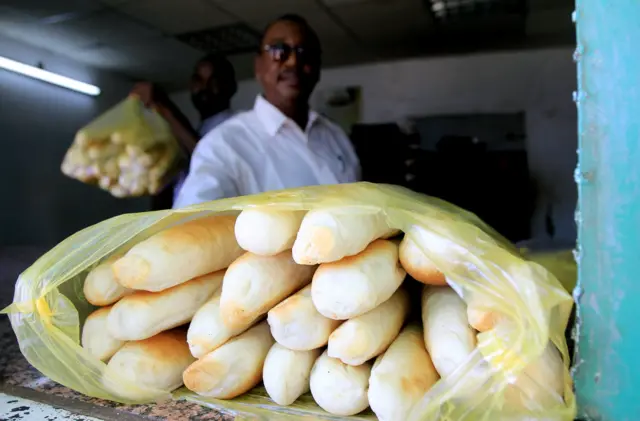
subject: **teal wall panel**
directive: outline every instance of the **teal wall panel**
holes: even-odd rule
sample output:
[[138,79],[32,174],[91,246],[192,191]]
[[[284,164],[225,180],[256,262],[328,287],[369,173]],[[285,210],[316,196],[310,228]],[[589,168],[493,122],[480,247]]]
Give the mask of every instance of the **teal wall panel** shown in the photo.
[[579,283],[574,295],[577,299],[579,316],[578,331],[579,342],[574,374],[580,415],[585,419],[608,421],[640,421],[640,270],[640,0],[577,0],[575,16],[578,42],[575,57],[578,68],[578,92],[574,95],[579,111],[579,162],[575,175],[579,196],[579,204],[576,219],[578,226],[578,243]]

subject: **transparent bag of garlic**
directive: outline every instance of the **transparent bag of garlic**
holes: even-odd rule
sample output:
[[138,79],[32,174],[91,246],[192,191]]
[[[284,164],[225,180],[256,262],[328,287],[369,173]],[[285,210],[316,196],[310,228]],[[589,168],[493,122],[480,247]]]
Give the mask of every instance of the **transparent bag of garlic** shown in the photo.
[[181,156],[178,144],[171,132],[169,125],[156,111],[147,109],[137,97],[130,96],[78,131],[73,143],[67,152],[60,167],[64,174],[85,183],[99,186],[116,197],[132,197],[157,194],[171,177],[180,162]]

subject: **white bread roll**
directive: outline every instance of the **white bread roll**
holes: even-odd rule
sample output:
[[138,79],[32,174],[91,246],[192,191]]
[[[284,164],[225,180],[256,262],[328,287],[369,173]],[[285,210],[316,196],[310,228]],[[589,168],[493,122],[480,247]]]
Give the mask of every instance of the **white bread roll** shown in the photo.
[[358,255],[345,258],[338,262],[322,264],[315,273],[312,284],[312,296],[313,302],[318,311],[326,317],[338,320],[346,320],[368,312],[389,299],[402,283],[406,274],[399,264],[398,259],[398,246],[395,242],[383,240],[376,240]]
[[126,342],[117,339],[107,332],[107,319],[112,307],[103,307],[90,314],[85,321],[82,331],[82,345],[89,353],[102,361],[106,361],[114,355]]
[[191,352],[194,357],[200,358],[222,345],[230,339],[248,329],[251,325],[241,326],[236,329],[230,329],[223,323],[220,312],[220,306],[221,290],[217,290],[214,294],[195,314],[189,326],[187,336],[187,340]]
[[550,341],[540,357],[528,365],[516,379],[514,383],[507,386],[504,392],[505,406],[513,410],[523,410],[540,411],[556,405],[564,405],[564,397],[563,399],[565,369],[561,354],[553,343]]
[[476,333],[469,325],[467,319],[466,305],[453,289],[446,287],[429,286],[425,287],[422,298],[422,318],[424,329],[424,341],[433,363],[441,377],[446,377],[465,363],[476,347]]
[[[182,373],[194,360],[189,351],[186,341],[185,333],[179,329],[160,333],[153,337],[140,341],[128,342],[112,357],[107,366],[111,373],[143,387],[163,390],[169,392],[174,390],[182,385]],[[134,399],[134,396],[127,396],[128,399]],[[119,390],[114,391],[117,395]]]
[[410,303],[408,293],[402,289],[398,289],[391,298],[374,309],[366,313],[346,321],[330,335],[328,343],[328,355],[333,358],[337,358],[346,364],[357,366],[379,355],[387,349],[399,333],[410,309]]
[[493,328],[496,324],[499,318],[498,313],[492,311],[482,310],[473,306],[471,303],[467,308],[467,315],[468,321],[470,326],[479,331],[484,332]]
[[110,334],[121,340],[140,340],[152,337],[158,333],[181,325],[190,321],[196,312],[212,295],[219,288],[224,276],[224,270],[199,277],[186,283],[158,292],[139,291],[125,297],[114,305],[109,315],[107,327]]
[[183,378],[186,387],[199,395],[222,399],[231,399],[248,391],[258,384],[262,377],[263,367],[266,356],[274,342],[266,322],[262,322],[231,340],[192,364],[184,371]]
[[[467,304],[467,315],[469,323],[472,327],[481,332],[485,332],[492,329],[502,321],[506,321],[506,316],[495,308],[500,309],[499,299],[498,301],[493,300],[491,296],[471,291],[465,291],[464,299]],[[541,291],[535,280],[549,275],[548,271],[544,268],[535,263],[521,261],[521,262],[505,267],[503,273],[506,278],[517,284],[518,290],[527,291],[532,304],[548,293]],[[548,313],[546,317],[552,317]]]
[[280,405],[290,405],[303,394],[309,391],[310,374],[313,366],[320,353],[319,349],[307,351],[296,351],[288,349],[277,343],[275,343],[270,349],[265,361],[263,371],[263,381],[265,389],[273,401]]
[[313,398],[320,407],[331,414],[343,416],[351,416],[363,411],[369,406],[368,395],[369,379],[372,366],[368,363],[358,366],[352,366],[344,364],[340,360],[329,357],[325,351],[316,361],[312,369],[310,379],[310,388]]
[[300,264],[315,264],[333,262],[337,261],[347,256],[355,255],[361,252],[373,241],[377,239],[394,235],[397,231],[389,227],[383,212],[369,213],[363,213],[355,208],[342,208],[311,210],[304,216],[293,247],[293,258]]
[[83,288],[84,295],[88,302],[96,306],[106,306],[114,303],[126,295],[131,294],[133,290],[123,287],[116,281],[112,271],[111,265],[122,256],[113,256],[97,266],[89,272],[85,280]]
[[185,282],[196,277],[226,268],[243,253],[236,241],[234,231],[236,216],[214,216],[194,220],[165,230],[135,245],[120,259],[115,262],[112,267],[117,281],[127,288],[157,292]]
[[220,310],[223,322],[229,329],[238,329],[249,324],[266,313],[277,304],[290,295],[310,282],[316,267],[296,264],[291,256],[291,251],[286,251],[274,256],[260,256],[248,252],[236,260],[228,269],[224,277],[220,305]]
[[402,266],[411,277],[424,284],[431,285],[447,285],[444,274],[437,269],[434,264],[408,235],[405,235],[399,247],[399,259]]
[[406,326],[384,354],[380,355],[374,363],[369,382],[368,398],[371,408],[380,421],[407,421],[413,407],[424,398],[424,396],[439,379],[438,374],[424,345],[423,334],[421,327],[417,325]]
[[245,250],[258,255],[271,256],[292,248],[301,223],[305,213],[304,211],[276,211],[265,208],[244,209],[237,218],[235,226],[235,232],[236,238],[240,246]]
[[306,351],[326,346],[330,334],[343,322],[336,320],[330,319],[320,314],[313,304],[311,296],[311,284],[283,301],[268,312],[267,320],[270,326],[272,335],[278,343],[291,350]]

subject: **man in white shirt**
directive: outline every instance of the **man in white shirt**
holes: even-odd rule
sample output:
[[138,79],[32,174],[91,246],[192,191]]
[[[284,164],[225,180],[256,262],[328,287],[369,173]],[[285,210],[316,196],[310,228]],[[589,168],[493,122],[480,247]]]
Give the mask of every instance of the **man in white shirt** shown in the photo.
[[347,136],[339,127],[309,108],[309,98],[319,79],[321,62],[321,51],[318,37],[303,18],[296,15],[285,15],[268,26],[263,36],[255,64],[256,77],[263,89],[263,95],[257,97],[253,109],[236,115],[209,132],[198,144],[192,157],[190,171],[173,207],[182,207],[217,199],[310,185],[347,183],[358,181],[360,174],[359,161]]

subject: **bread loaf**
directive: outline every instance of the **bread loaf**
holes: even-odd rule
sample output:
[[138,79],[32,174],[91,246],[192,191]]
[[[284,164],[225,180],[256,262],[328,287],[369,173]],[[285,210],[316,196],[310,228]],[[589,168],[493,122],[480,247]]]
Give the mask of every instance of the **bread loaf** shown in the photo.
[[369,382],[368,398],[371,408],[380,421],[403,421],[408,420],[412,409],[424,396],[439,379],[438,375],[424,344],[422,328],[416,324],[405,327],[385,353],[378,357],[373,366]]
[[96,306],[107,306],[114,303],[123,297],[133,292],[133,290],[123,287],[116,281],[112,271],[111,265],[122,256],[113,256],[97,266],[89,272],[85,280],[83,290],[86,299],[90,303]]
[[[108,364],[107,369],[118,376],[138,385],[150,388],[163,390],[169,392],[182,385],[182,373],[194,360],[189,351],[186,341],[185,332],[177,330],[163,332],[151,338],[140,341],[128,342],[112,357]],[[134,399],[134,396],[127,396],[128,399]]]
[[342,322],[325,317],[316,310],[311,297],[311,284],[283,301],[268,312],[268,322],[274,339],[283,346],[292,350],[305,351],[322,347],[326,345],[330,335]]
[[526,367],[522,373],[516,378],[515,383],[508,385],[504,390],[505,406],[511,410],[520,411],[526,410],[535,411],[542,411],[556,405],[564,405],[563,397],[565,369],[561,354],[553,343],[549,342],[542,355]]
[[157,292],[185,282],[196,277],[226,268],[243,253],[235,238],[234,229],[236,216],[214,216],[194,220],[165,230],[139,243],[113,264],[113,270],[117,281],[127,288]]
[[233,337],[241,333],[250,327],[250,324],[233,329],[229,329],[222,321],[220,310],[220,306],[221,290],[217,290],[214,294],[195,314],[189,326],[187,337],[187,341],[191,352],[194,357],[200,358],[222,345]]
[[303,394],[309,391],[310,374],[314,363],[320,354],[320,350],[300,351],[289,350],[276,342],[268,352],[264,365],[263,372],[263,381],[265,389],[273,401],[280,405],[290,405],[299,397]]
[[264,362],[268,352],[274,342],[266,322],[261,322],[203,357],[189,366],[184,372],[183,379],[186,387],[199,395],[222,399],[231,399],[246,392],[258,384],[261,380]]
[[467,316],[470,326],[479,331],[484,332],[493,328],[497,322],[499,317],[497,313],[492,311],[482,310],[471,305],[468,305],[467,310]]
[[399,247],[399,259],[402,266],[411,277],[424,284],[439,285],[447,285],[444,274],[437,269],[434,264],[407,234],[406,234]]
[[293,258],[300,264],[315,264],[333,262],[337,261],[347,256],[355,255],[361,252],[373,241],[380,238],[394,235],[397,231],[390,228],[382,212],[370,213],[359,212],[356,208],[336,208],[332,209],[311,210],[304,216],[293,247]]
[[220,307],[223,323],[230,329],[238,329],[250,323],[266,313],[282,300],[310,282],[316,267],[295,264],[291,256],[291,251],[286,251],[274,256],[260,256],[248,252],[236,260],[228,269],[225,275],[221,295]]
[[[467,316],[470,325],[480,332],[484,332],[492,329],[501,321],[505,321],[506,315],[499,311],[494,310],[505,306],[500,304],[500,300],[494,300],[491,296],[484,293],[476,292],[465,292],[465,300],[467,303]],[[527,295],[532,304],[540,300],[542,295],[549,294],[535,280],[543,279],[550,274],[547,269],[534,262],[529,262],[522,261],[502,268],[502,275],[514,285],[519,291],[527,291]],[[547,308],[545,317],[551,318],[550,310]]]
[[106,361],[114,355],[126,342],[117,339],[107,332],[107,320],[111,307],[103,307],[90,314],[85,321],[82,331],[82,345],[90,354],[103,361]]
[[406,274],[399,264],[398,259],[398,246],[395,242],[384,240],[376,240],[358,255],[345,258],[338,262],[323,264],[319,267],[313,278],[312,287],[312,297],[314,305],[321,314],[327,317],[338,320],[346,320],[368,312],[389,299],[402,283]]
[[330,335],[328,343],[328,355],[333,358],[337,358],[346,364],[357,366],[383,353],[397,336],[409,312],[410,306],[408,293],[402,289],[398,289],[391,298],[374,309],[366,313],[346,321]]
[[236,238],[239,244],[243,249],[258,255],[271,256],[292,248],[301,223],[305,213],[304,211],[279,211],[269,210],[265,208],[250,208],[241,212],[236,221],[235,228],[235,232]]
[[225,271],[221,271],[199,277],[190,281],[160,292],[138,291],[125,297],[114,305],[109,315],[107,327],[110,334],[121,340],[140,340],[152,337],[158,333],[189,322],[197,311],[213,294],[220,287]]
[[369,406],[368,397],[369,378],[372,366],[368,363],[358,366],[349,366],[336,359],[329,357],[325,351],[316,361],[312,369],[310,379],[310,388],[313,398],[320,407],[329,413],[342,416],[349,416],[354,415],[364,410]]
[[475,332],[469,325],[467,320],[466,305],[452,288],[432,286],[425,287],[422,299],[422,317],[424,329],[424,341],[433,363],[441,377],[448,376],[465,363],[476,347],[476,337]]

